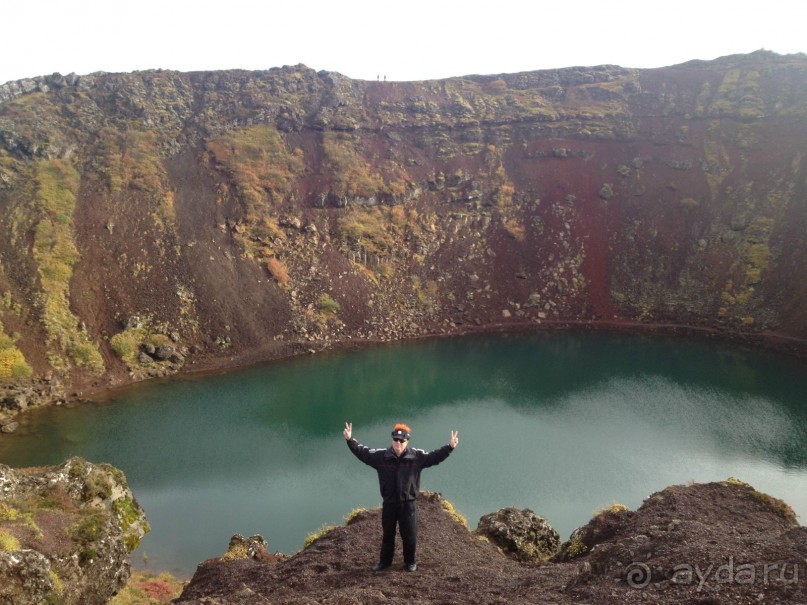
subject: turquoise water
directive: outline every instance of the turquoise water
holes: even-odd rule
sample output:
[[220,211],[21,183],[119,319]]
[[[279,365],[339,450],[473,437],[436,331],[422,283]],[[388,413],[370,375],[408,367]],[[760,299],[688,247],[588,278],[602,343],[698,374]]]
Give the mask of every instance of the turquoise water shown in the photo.
[[261,534],[268,538],[271,550],[290,553],[300,548],[306,535],[324,524],[339,523],[354,508],[380,504],[375,473],[350,455],[341,434],[345,421],[353,421],[355,437],[367,446],[388,446],[391,425],[402,420],[413,428],[413,446],[431,450],[447,442],[452,429],[459,430],[460,446],[442,465],[423,471],[422,488],[442,492],[475,526],[480,516],[506,506],[529,508],[546,517],[565,539],[574,528],[587,522],[597,508],[618,501],[634,508],[651,493],[671,484],[739,478],[791,504],[803,523],[807,510],[807,364],[802,360],[721,344],[619,335],[555,333],[520,335],[488,335],[429,341],[306,357],[225,374],[154,382],[110,394],[104,401],[72,407],[38,410],[26,416],[17,434],[0,439],[0,462],[17,466],[56,464],[75,454],[122,468],[153,527],[132,562],[189,576],[200,561],[223,554],[232,533]]

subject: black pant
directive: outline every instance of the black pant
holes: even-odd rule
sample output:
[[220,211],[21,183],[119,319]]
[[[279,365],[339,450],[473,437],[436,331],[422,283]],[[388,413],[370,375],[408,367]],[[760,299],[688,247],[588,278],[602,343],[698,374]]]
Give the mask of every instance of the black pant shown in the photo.
[[403,546],[404,563],[408,565],[416,562],[417,523],[416,502],[413,500],[396,503],[384,503],[382,509],[382,540],[380,560],[381,565],[391,565],[394,553],[396,523],[399,528]]

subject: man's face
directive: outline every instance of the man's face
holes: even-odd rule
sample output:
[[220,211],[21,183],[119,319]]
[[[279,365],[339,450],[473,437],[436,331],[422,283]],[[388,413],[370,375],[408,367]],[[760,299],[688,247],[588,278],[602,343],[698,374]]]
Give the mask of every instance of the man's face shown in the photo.
[[392,449],[396,456],[401,456],[407,448],[408,441],[402,441],[399,437],[394,437],[392,443]]

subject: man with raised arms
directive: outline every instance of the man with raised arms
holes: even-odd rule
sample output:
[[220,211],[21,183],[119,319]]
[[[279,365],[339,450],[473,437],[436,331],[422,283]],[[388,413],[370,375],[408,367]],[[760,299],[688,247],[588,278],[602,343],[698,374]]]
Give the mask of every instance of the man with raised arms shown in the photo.
[[396,525],[399,529],[403,545],[404,569],[413,573],[417,568],[416,558],[417,522],[416,500],[419,494],[420,470],[438,464],[445,460],[458,444],[458,431],[452,431],[448,444],[430,452],[408,447],[411,436],[411,429],[406,424],[397,424],[393,427],[391,447],[383,449],[372,449],[359,444],[352,436],[352,423],[346,423],[343,434],[351,451],[361,461],[377,470],[383,503],[382,510],[382,539],[380,560],[372,569],[376,572],[386,569],[393,563]]

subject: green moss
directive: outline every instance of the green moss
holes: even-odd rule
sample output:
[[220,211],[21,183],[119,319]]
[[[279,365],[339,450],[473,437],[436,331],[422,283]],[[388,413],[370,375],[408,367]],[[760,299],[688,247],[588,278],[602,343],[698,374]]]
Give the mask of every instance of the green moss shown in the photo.
[[140,543],[140,539],[139,532],[135,526],[139,526],[141,519],[141,515],[137,509],[134,502],[131,498],[120,498],[113,503],[113,511],[117,517],[124,535],[124,542],[126,550],[130,553],[137,549]]
[[79,521],[70,527],[68,531],[69,537],[75,541],[79,546],[79,558],[82,563],[87,564],[93,561],[97,556],[97,551],[95,545],[103,535],[108,519],[107,515],[103,512],[91,510],[81,510]]

